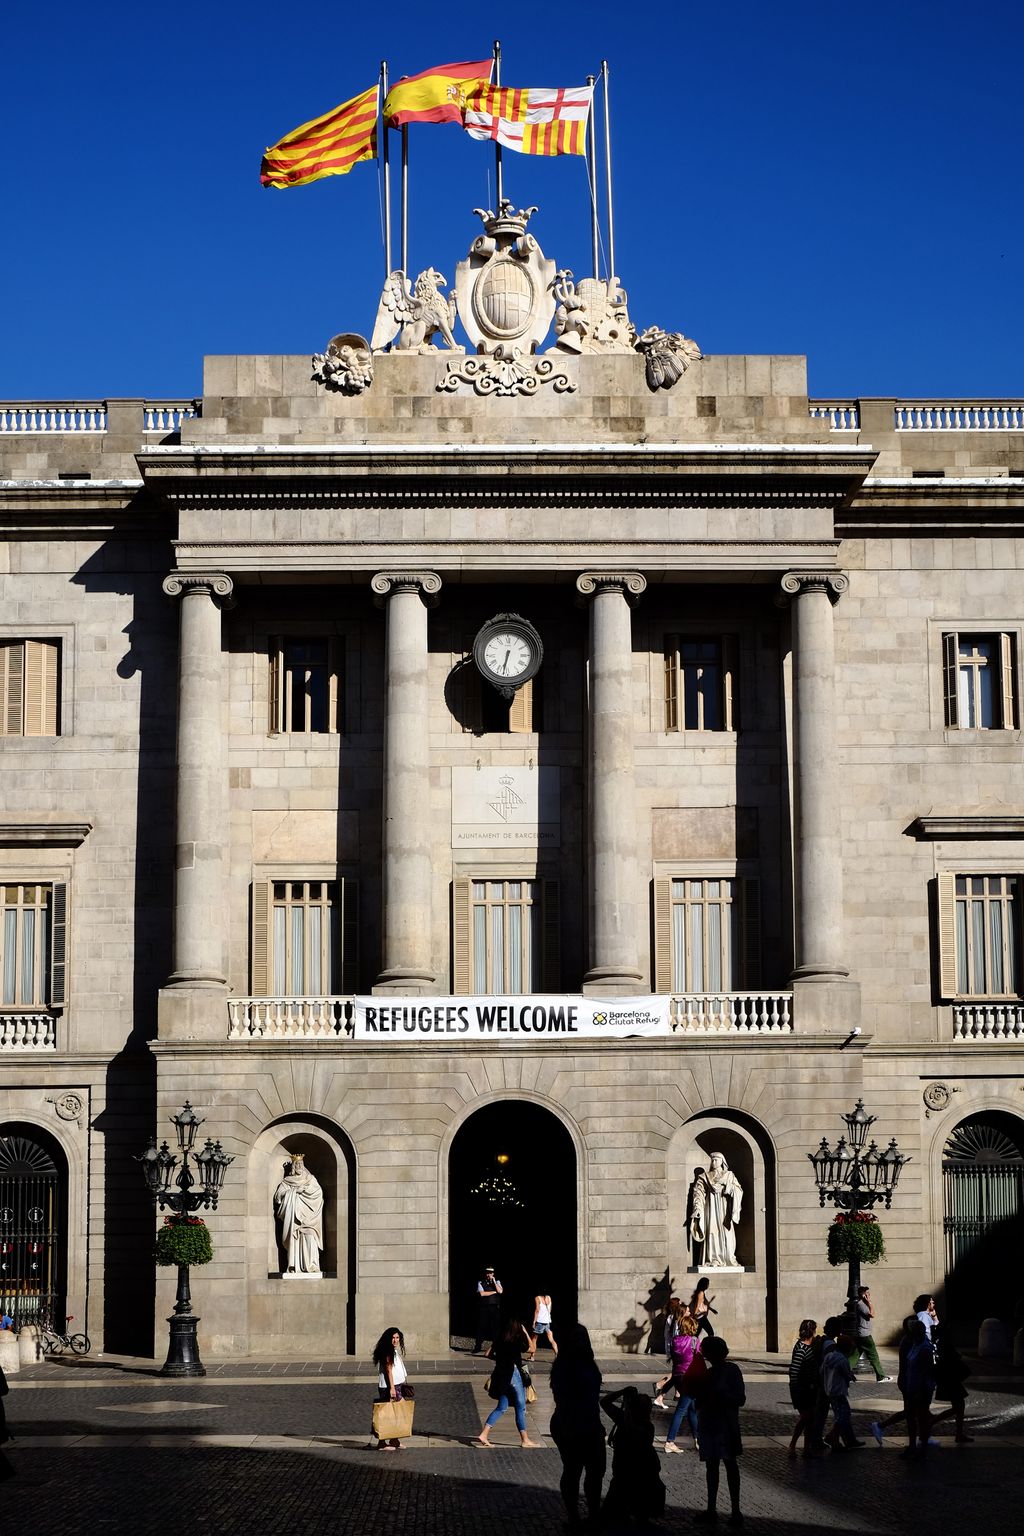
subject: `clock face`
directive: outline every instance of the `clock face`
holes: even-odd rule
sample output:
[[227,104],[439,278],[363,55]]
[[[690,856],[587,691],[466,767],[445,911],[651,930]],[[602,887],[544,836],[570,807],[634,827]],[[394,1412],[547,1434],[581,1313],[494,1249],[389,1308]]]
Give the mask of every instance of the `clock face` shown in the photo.
[[524,676],[533,658],[533,651],[525,636],[509,631],[498,631],[487,640],[483,650],[483,659],[488,671],[497,678],[514,680]]

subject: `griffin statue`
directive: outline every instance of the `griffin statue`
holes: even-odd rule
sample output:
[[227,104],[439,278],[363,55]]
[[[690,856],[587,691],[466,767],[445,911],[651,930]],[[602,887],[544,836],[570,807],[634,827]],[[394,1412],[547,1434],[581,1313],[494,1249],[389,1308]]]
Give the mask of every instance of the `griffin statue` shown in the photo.
[[382,293],[371,341],[371,350],[375,353],[383,351],[398,337],[396,351],[428,353],[435,349],[430,345],[432,337],[439,333],[450,350],[461,353],[464,349],[455,342],[452,329],[456,314],[455,296],[445,297],[439,290],[447,284],[444,275],[430,267],[416,278],[415,285],[411,286],[405,273],[400,268],[393,271],[387,279]]

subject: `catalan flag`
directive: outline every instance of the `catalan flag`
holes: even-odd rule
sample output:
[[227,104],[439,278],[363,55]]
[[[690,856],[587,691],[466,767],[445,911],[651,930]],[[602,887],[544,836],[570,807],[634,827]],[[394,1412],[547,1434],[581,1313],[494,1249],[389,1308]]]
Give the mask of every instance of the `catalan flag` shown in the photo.
[[485,84],[468,96],[464,117],[464,127],[475,138],[495,141],[505,147],[521,153],[549,156],[586,153],[586,127],[594,89],[590,86],[575,88],[519,88],[499,87]]
[[387,126],[398,127],[411,122],[437,123],[452,122],[461,124],[467,95],[478,87],[486,84],[490,77],[492,61],[488,60],[443,64],[412,76],[402,77],[389,92],[384,102],[384,118]]
[[376,85],[327,113],[298,127],[265,152],[262,162],[260,180],[263,185],[284,188],[303,185],[327,176],[346,174],[357,162],[376,158],[378,89]]

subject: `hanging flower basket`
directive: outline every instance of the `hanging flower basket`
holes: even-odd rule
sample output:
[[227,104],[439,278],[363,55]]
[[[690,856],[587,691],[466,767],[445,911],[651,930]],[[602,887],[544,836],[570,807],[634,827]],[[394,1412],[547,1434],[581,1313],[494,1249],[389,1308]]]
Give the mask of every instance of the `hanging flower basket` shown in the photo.
[[162,1266],[199,1265],[209,1263],[214,1255],[209,1230],[202,1219],[194,1216],[167,1216],[156,1237],[154,1256],[157,1264]]
[[882,1230],[875,1216],[866,1211],[840,1212],[829,1227],[827,1237],[827,1254],[830,1265],[837,1266],[855,1259],[864,1264],[876,1264],[884,1258],[885,1250]]

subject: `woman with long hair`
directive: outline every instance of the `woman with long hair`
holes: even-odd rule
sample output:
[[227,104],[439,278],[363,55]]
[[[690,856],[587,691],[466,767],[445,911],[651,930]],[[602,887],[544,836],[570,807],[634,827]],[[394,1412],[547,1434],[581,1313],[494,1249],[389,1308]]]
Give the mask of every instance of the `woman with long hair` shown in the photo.
[[676,1443],[676,1437],[685,1417],[688,1424],[695,1448],[698,1441],[697,1414],[693,1396],[694,1384],[704,1372],[705,1368],[697,1336],[697,1324],[691,1316],[681,1318],[678,1333],[672,1345],[673,1372],[671,1381],[677,1393],[677,1403],[666,1435],[665,1453],[676,1453],[681,1449]]
[[581,1475],[589,1522],[595,1526],[600,1513],[601,1491],[606,1462],[606,1445],[600,1410],[601,1374],[596,1363],[588,1330],[578,1323],[563,1336],[561,1349],[551,1368],[550,1381],[555,1407],[550,1426],[551,1436],[559,1451],[563,1467],[560,1488],[570,1528],[579,1528],[579,1496]]
[[817,1333],[816,1320],[804,1319],[799,1323],[798,1338],[794,1345],[789,1366],[789,1389],[792,1403],[799,1416],[788,1447],[790,1456],[796,1456],[799,1438],[803,1433],[805,1453],[809,1453],[813,1442],[812,1424],[817,1396],[818,1369],[813,1342]]
[[[408,1373],[404,1358],[405,1345],[403,1333],[396,1326],[384,1330],[375,1346],[372,1357],[373,1364],[378,1367],[378,1401],[398,1401],[406,1397],[411,1398],[414,1392],[407,1382]],[[377,1450],[397,1450],[401,1448],[401,1441],[397,1439],[378,1440]]]
[[494,1361],[490,1379],[489,1395],[497,1402],[474,1443],[491,1449],[490,1429],[513,1405],[522,1448],[537,1448],[539,1443],[529,1439],[525,1411],[525,1385],[523,1379],[523,1351],[530,1349],[530,1337],[526,1329],[518,1319],[510,1317],[500,1339],[493,1344],[490,1354]]
[[711,1304],[714,1298],[707,1295],[710,1282],[707,1277],[701,1277],[698,1281],[691,1298],[688,1309],[697,1324],[697,1337],[704,1331],[710,1339],[716,1335],[710,1320],[710,1314],[718,1312]]

